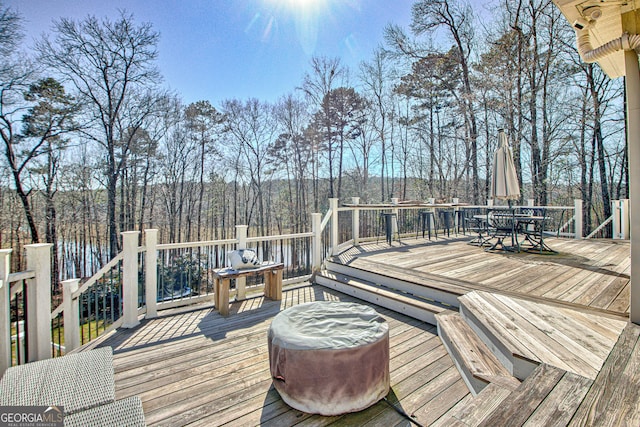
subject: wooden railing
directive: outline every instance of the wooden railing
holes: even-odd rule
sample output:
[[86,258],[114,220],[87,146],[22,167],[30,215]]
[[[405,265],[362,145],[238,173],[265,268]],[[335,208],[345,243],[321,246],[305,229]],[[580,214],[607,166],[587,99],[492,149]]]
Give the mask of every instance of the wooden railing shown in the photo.
[[[51,244],[26,245],[27,268],[24,272],[9,273],[10,250],[0,250],[0,373],[13,364],[42,359],[71,350],[117,327],[135,328],[142,313],[148,318],[156,317],[159,310],[213,300],[211,270],[226,266],[227,251],[238,248],[253,248],[261,259],[285,263],[285,285],[307,280],[314,271],[319,269],[326,258],[350,246],[377,239],[384,239],[380,219],[380,212],[392,212],[397,214],[393,232],[403,236],[416,235],[420,210],[445,208],[459,210],[467,208],[455,200],[450,205],[404,204],[394,199],[391,204],[366,205],[353,198],[350,204],[340,207],[337,199],[330,199],[330,208],[324,216],[318,213],[311,214],[311,231],[293,234],[247,237],[247,225],[236,226],[236,236],[231,239],[197,242],[157,244],[157,229],[143,230],[144,246],[138,246],[139,231],[122,232],[123,251],[91,277],[82,283],[79,278],[62,282],[63,298],[60,305],[51,311]],[[554,232],[559,233],[561,229],[570,230],[574,238],[581,238],[582,201],[576,200],[574,206],[547,207],[547,212],[554,216]],[[245,298],[247,293],[260,291],[263,287],[259,277],[237,281],[234,292],[239,300]],[[26,322],[11,327],[10,305],[12,301],[17,305],[21,295],[26,296]],[[25,335],[24,357],[18,357],[18,339]],[[10,346],[12,334],[16,339],[16,345]],[[457,214],[453,218],[455,227],[459,218]],[[58,331],[58,339],[54,335],[54,329]]]
[[[457,230],[462,216],[459,212],[465,209],[489,209],[494,205],[468,205],[461,203],[456,199],[452,199],[451,203],[435,203],[433,199],[429,199],[426,203],[403,203],[394,198],[390,204],[360,204],[357,196],[347,205],[338,208],[338,199],[330,199],[330,209],[322,224],[327,224],[331,231],[328,235],[330,239],[330,253],[338,253],[348,247],[369,241],[384,240],[384,225],[380,218],[381,213],[396,213],[392,224],[394,237],[397,233],[400,237],[415,236],[420,225],[419,216],[420,211],[432,211],[436,217],[439,211],[444,210],[453,211],[450,227]],[[513,207],[524,207],[545,208],[549,220],[545,222],[546,234],[565,237],[582,238],[582,200],[575,200],[574,206],[535,206],[533,200],[529,200],[526,205]],[[432,228],[437,224],[431,223]]]
[[[51,244],[26,245],[27,271],[13,273],[9,271],[11,250],[0,250],[0,357],[0,376],[9,366],[47,358],[71,351],[83,344],[118,327],[131,328],[139,324],[139,315],[145,314],[147,318],[156,317],[159,310],[213,300],[211,270],[226,266],[227,252],[237,248],[253,248],[261,259],[285,264],[284,285],[306,281],[321,265],[328,253],[323,249],[322,235],[331,215],[327,215],[323,225],[321,214],[311,214],[312,231],[302,233],[248,237],[246,225],[237,226],[235,239],[195,242],[157,244],[157,229],[144,230],[144,246],[138,246],[139,231],[121,232],[123,251],[82,284],[79,279],[62,281],[62,303],[51,310]],[[260,276],[237,280],[233,294],[243,300],[247,293],[262,291],[264,286]],[[18,323],[17,318],[12,332],[11,311],[12,302],[20,307],[23,319]],[[10,344],[13,335],[15,344]]]
[[[620,200],[615,200],[611,202],[611,209],[612,215],[605,219],[590,233],[584,238],[588,239],[593,238],[607,237],[610,236],[614,239],[630,239],[630,233],[629,199],[622,199]],[[606,229],[611,223],[611,233]]]
[[[0,340],[0,375],[10,366],[15,363],[43,359],[51,357],[51,324],[49,314],[51,310],[51,271],[50,258],[51,244],[33,244],[25,246],[27,264],[26,271],[10,273],[10,257],[12,250],[8,249],[0,250]],[[15,324],[13,333],[11,318],[12,300],[15,304],[14,316]],[[15,341],[12,346],[12,335]],[[28,304],[28,310],[25,303],[25,299]]]

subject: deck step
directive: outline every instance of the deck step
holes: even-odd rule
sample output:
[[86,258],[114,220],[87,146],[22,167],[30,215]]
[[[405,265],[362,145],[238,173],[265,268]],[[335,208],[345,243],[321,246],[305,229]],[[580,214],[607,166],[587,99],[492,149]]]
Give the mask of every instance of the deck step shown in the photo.
[[[472,292],[460,298],[460,313],[462,317],[471,328],[475,332],[511,375],[521,380],[526,379],[540,363],[539,359],[520,341],[505,330],[503,314],[498,311],[482,297],[482,293]],[[508,327],[514,328],[510,323]]]
[[436,315],[439,336],[454,360],[457,367],[472,393],[477,396],[488,384],[495,383],[509,390],[514,390],[520,385],[520,381],[513,377],[459,314],[453,311],[447,311]]
[[420,272],[400,267],[385,265],[362,259],[353,259],[350,263],[346,264],[332,260],[327,261],[326,270],[374,283],[383,283],[395,289],[421,297],[433,300],[454,307],[458,307],[458,297],[471,290],[472,288],[460,285],[457,280],[427,273]]
[[320,285],[324,286],[372,303],[382,306],[411,317],[436,325],[436,314],[446,311],[448,308],[435,301],[428,301],[397,289],[386,287],[382,284],[354,278],[344,274],[324,270],[315,275],[315,282]]
[[[460,313],[465,320],[512,375],[521,380],[526,379],[541,362],[594,380],[613,344],[611,337],[617,337],[627,323],[624,319],[613,318],[603,314],[591,313],[587,318],[583,312],[570,308],[522,298],[486,292],[477,290],[460,297]],[[599,337],[596,341],[586,337]]]

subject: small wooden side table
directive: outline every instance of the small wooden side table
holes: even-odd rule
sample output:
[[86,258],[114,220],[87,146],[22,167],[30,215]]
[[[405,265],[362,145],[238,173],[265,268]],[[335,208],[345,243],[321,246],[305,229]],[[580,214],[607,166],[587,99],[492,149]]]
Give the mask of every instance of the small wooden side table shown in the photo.
[[283,263],[263,263],[262,265],[252,268],[236,270],[231,268],[218,269],[213,271],[215,299],[215,305],[221,315],[228,316],[229,312],[229,300],[230,280],[258,273],[264,273],[264,293],[265,297],[275,300],[282,300],[282,295]]

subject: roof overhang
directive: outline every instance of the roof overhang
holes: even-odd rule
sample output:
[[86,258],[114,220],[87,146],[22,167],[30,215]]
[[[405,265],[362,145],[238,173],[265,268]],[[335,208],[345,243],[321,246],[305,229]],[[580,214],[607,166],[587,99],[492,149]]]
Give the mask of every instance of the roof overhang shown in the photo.
[[[589,29],[591,44],[596,48],[610,41],[620,37],[624,31],[631,32],[626,24],[625,15],[638,9],[640,0],[629,0],[625,1],[613,0],[553,0],[572,27],[583,25],[589,23]],[[619,51],[609,55],[597,62],[609,77],[614,78],[624,76],[625,72],[624,59],[624,51]]]

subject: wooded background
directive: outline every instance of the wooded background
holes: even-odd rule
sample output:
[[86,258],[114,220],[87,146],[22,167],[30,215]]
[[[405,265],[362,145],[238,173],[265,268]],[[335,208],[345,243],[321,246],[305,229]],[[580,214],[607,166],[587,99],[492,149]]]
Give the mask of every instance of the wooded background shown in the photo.
[[55,274],[61,278],[87,276],[119,251],[119,232],[158,227],[162,243],[233,237],[235,224],[249,224],[250,236],[309,231],[310,212],[326,212],[329,196],[345,201],[359,195],[362,203],[406,199],[458,199],[471,203],[485,203],[489,195],[488,177],[499,128],[505,128],[512,147],[523,199],[534,199],[538,205],[572,205],[572,198],[583,198],[585,233],[610,215],[610,200],[629,197],[622,79],[609,80],[596,65],[582,63],[576,51],[573,31],[550,0],[497,0],[481,17],[462,0],[421,0],[414,3],[410,29],[390,24],[385,30],[385,43],[355,70],[345,67],[339,58],[312,57],[302,81],[291,83],[291,90],[274,103],[253,99],[228,99],[215,106],[205,99],[185,106],[179,94],[166,89],[156,65],[158,36],[151,23],[141,23],[124,11],[109,18],[57,19],[31,51],[23,47],[21,16],[0,3],[0,127],[4,155],[0,178],[0,248],[14,248],[13,260],[20,265],[24,243],[57,242],[54,246]]

